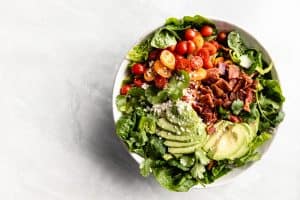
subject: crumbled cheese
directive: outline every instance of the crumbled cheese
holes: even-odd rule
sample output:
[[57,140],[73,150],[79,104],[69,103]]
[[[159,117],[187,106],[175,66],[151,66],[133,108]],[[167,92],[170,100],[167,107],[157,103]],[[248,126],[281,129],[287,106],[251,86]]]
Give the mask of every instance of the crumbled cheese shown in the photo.
[[142,88],[146,90],[149,86],[149,84],[145,83],[143,83],[141,87]]
[[162,115],[160,114],[165,111],[171,107],[172,106],[172,102],[170,101],[165,102],[160,104],[157,104],[153,105],[151,109],[154,113],[154,114],[158,115]]

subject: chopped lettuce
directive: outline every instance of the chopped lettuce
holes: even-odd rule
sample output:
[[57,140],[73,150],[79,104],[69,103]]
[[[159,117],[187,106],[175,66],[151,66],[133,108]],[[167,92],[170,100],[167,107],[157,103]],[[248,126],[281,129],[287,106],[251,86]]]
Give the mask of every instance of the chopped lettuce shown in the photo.
[[152,37],[153,36],[149,36],[149,38],[147,38],[138,44],[133,47],[128,53],[127,57],[130,61],[137,62],[142,62],[147,60],[148,56],[149,53],[152,47],[151,47],[150,43],[150,39],[148,39]]

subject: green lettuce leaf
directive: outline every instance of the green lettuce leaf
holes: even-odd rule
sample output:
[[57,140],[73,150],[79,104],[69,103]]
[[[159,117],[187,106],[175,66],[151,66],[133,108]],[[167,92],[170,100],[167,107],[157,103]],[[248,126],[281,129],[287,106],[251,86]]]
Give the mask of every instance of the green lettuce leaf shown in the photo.
[[149,53],[152,48],[150,44],[150,41],[152,37],[152,35],[146,39],[144,40],[140,43],[136,45],[128,52],[127,57],[130,61],[137,62],[142,62],[147,60],[148,56]]
[[231,106],[231,109],[234,115],[240,115],[238,114],[242,111],[244,103],[239,99],[238,99],[234,101],[233,102]]

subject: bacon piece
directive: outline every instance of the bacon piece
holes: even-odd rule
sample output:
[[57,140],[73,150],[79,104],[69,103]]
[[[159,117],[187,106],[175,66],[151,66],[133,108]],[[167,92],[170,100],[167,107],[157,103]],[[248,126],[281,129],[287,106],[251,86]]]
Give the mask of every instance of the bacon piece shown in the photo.
[[201,116],[206,124],[210,124],[215,122],[217,121],[217,117],[216,113],[212,111],[212,109],[205,107],[207,108],[204,108],[200,115],[201,115]]
[[228,78],[229,80],[237,78],[240,76],[240,71],[239,67],[233,64],[229,65],[228,66],[228,70],[227,68],[228,72]]
[[211,84],[211,87],[214,93],[217,97],[222,97],[224,95],[224,91],[220,88],[217,86],[215,85],[217,84],[213,84],[212,86]]
[[236,85],[235,85],[232,91],[235,92],[236,92],[241,89],[244,85],[245,82],[242,78],[240,81],[239,79]]
[[219,62],[218,65],[219,74],[221,75],[225,75],[226,71],[226,64],[221,62]]
[[253,93],[251,89],[247,89],[246,93],[246,97],[244,101],[244,104],[243,108],[245,111],[250,112],[250,104],[253,100]]
[[212,108],[214,107],[213,99],[211,95],[208,93],[204,95],[202,95],[199,97],[199,101],[200,103],[208,106]]
[[224,92],[228,92],[232,90],[232,88],[227,81],[221,78],[216,82],[216,86],[217,86],[223,90]]
[[217,68],[209,68],[211,69],[207,69],[206,73],[207,72],[206,78],[203,81],[207,84],[211,84],[217,82],[215,81],[219,80],[219,69]]

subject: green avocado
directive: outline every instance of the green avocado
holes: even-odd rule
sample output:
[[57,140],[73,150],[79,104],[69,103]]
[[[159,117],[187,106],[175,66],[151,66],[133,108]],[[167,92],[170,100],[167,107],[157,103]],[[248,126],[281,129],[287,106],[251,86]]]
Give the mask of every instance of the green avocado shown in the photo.
[[208,153],[208,155],[213,159],[218,160],[229,159],[227,158],[234,159],[235,157],[231,156],[235,154],[244,146],[245,146],[247,147],[249,139],[249,130],[242,124],[235,124],[230,127],[230,129],[223,134],[217,143]]
[[157,135],[165,139],[169,140],[180,141],[189,142],[195,139],[193,136],[187,135],[175,135],[169,132],[164,131],[160,131],[156,133],[158,134]]
[[220,120],[222,121],[217,122],[214,126],[216,130],[216,132],[211,135],[209,135],[207,140],[203,148],[204,150],[208,152],[211,148],[213,148],[218,141],[221,137],[226,131],[225,130],[228,126],[233,124],[232,122],[224,120]]
[[170,147],[168,148],[168,152],[172,154],[187,154],[194,153],[197,148],[201,147],[201,144],[196,144],[191,146],[185,147]]
[[165,145],[168,147],[186,147],[191,146],[197,144],[199,144],[199,141],[186,142],[182,142],[174,141],[167,140],[164,142],[164,146]]

